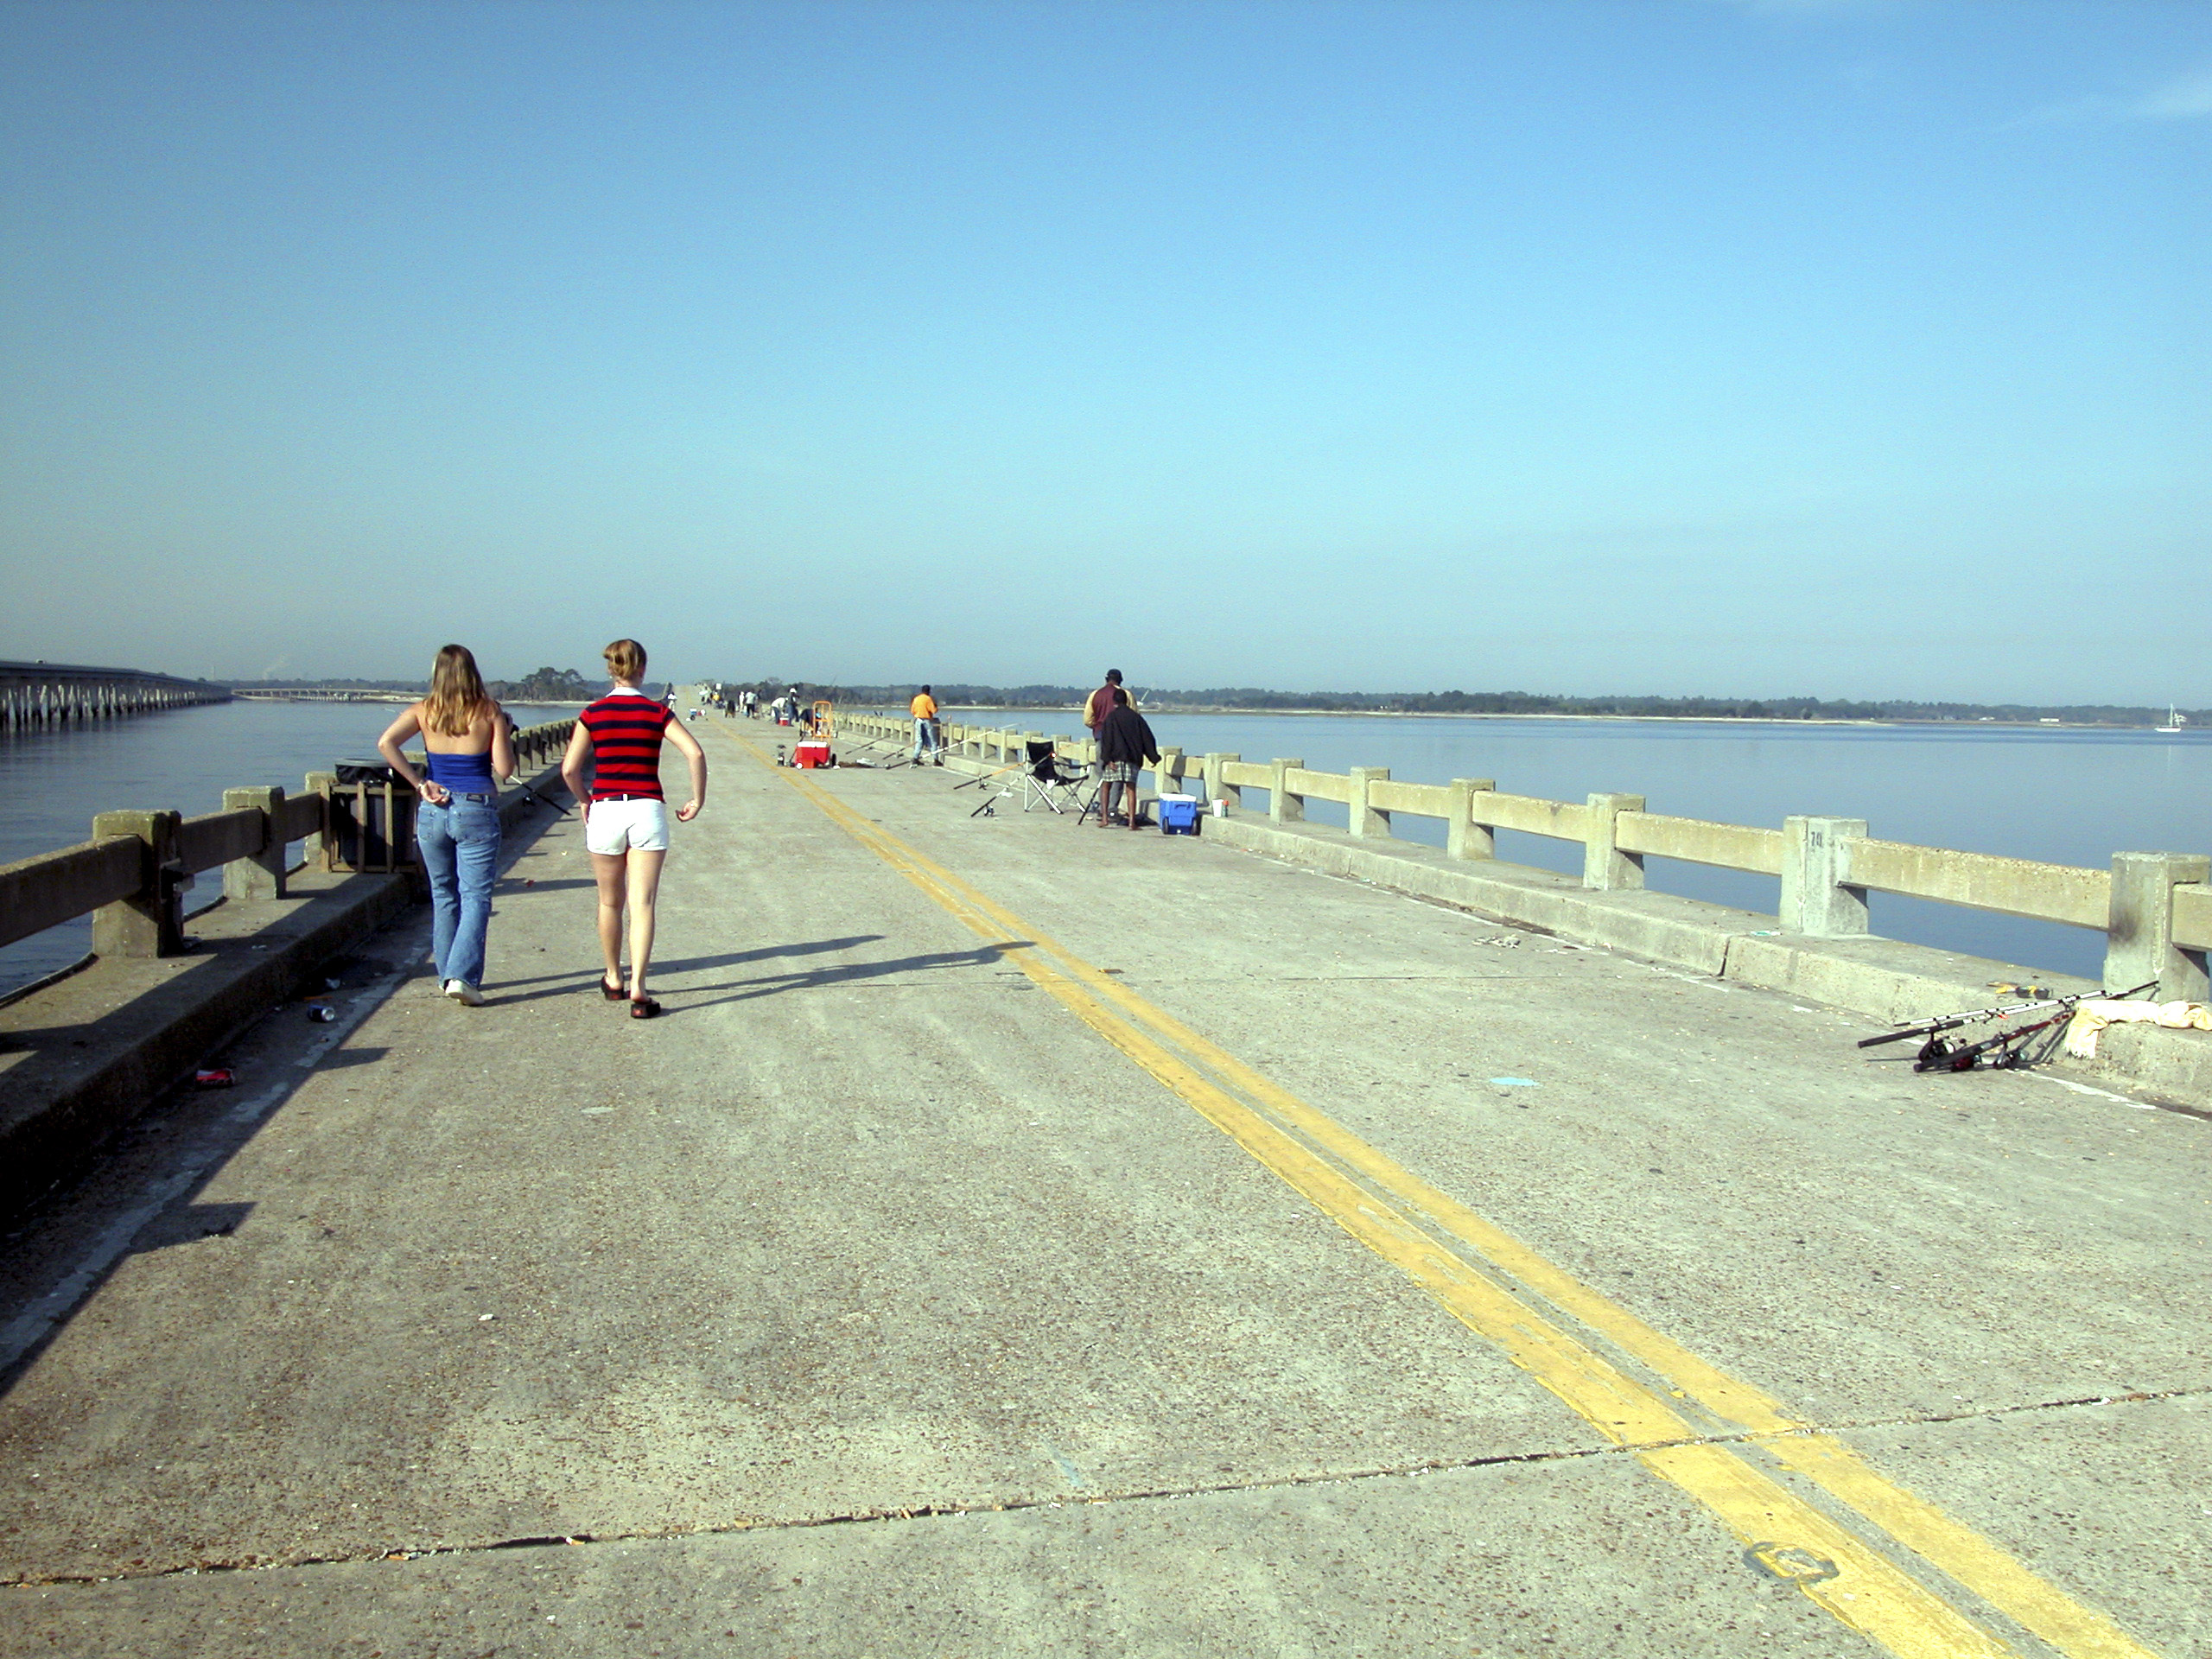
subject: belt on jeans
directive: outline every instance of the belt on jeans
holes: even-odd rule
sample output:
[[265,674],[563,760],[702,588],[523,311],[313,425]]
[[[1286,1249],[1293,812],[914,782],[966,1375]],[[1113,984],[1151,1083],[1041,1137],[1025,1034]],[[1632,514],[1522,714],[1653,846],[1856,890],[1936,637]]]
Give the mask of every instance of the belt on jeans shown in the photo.
[[[497,798],[493,795],[481,792],[464,793],[448,791],[448,801],[465,801],[481,804],[491,803]],[[447,803],[432,803],[429,804],[443,804]]]

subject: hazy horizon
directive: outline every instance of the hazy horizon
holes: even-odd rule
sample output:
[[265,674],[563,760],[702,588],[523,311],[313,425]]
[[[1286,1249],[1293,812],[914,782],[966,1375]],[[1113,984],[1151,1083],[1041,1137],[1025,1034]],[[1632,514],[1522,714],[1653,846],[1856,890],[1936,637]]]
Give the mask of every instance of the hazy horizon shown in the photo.
[[1844,0],[1485,4],[782,4],[13,3],[0,62],[0,653],[220,677],[419,677],[448,638],[508,680],[633,635],[678,679],[776,662],[842,683],[1079,683],[1110,660],[1147,683],[1549,690],[2154,706],[2212,704],[2207,301],[2212,7]]

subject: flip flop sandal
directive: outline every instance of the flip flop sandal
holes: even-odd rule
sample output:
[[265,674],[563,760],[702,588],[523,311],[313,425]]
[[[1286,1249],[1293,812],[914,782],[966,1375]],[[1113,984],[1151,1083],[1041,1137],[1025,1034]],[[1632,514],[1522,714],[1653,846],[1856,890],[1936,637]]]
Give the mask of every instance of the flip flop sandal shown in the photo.
[[627,1001],[626,988],[620,985],[610,985],[603,977],[600,982],[600,989],[604,1000],[612,1002]]
[[631,999],[630,1017],[636,1020],[652,1019],[660,1014],[663,1007],[658,1001],[649,997]]

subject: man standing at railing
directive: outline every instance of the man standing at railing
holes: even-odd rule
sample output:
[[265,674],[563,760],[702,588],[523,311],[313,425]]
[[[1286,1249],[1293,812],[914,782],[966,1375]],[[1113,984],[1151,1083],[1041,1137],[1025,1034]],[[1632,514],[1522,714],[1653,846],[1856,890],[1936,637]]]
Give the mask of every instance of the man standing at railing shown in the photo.
[[1123,676],[1119,669],[1109,669],[1105,675],[1103,683],[1090,696],[1086,702],[1084,719],[1094,741],[1098,740],[1104,723],[1114,709],[1116,691],[1122,685]]
[[1125,798],[1128,825],[1132,831],[1140,828],[1137,788],[1138,777],[1146,765],[1158,766],[1161,756],[1149,726],[1130,703],[1128,693],[1118,685],[1108,687],[1113,699],[1108,714],[1098,731],[1099,828],[1111,828],[1116,790]]
[[943,766],[942,747],[938,727],[938,706],[933,697],[931,687],[925,683],[911,701],[910,712],[914,723],[914,745],[912,760],[913,764],[921,765],[925,747],[939,767]]

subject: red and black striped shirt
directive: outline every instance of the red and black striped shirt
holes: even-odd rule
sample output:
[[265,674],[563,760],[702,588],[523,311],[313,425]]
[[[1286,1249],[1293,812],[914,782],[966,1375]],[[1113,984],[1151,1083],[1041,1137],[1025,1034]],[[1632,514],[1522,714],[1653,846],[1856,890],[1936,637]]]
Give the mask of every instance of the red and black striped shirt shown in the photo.
[[659,777],[659,762],[664,731],[675,716],[668,705],[642,693],[615,691],[586,707],[578,716],[589,734],[595,765],[590,799],[596,801],[620,795],[664,799]]

